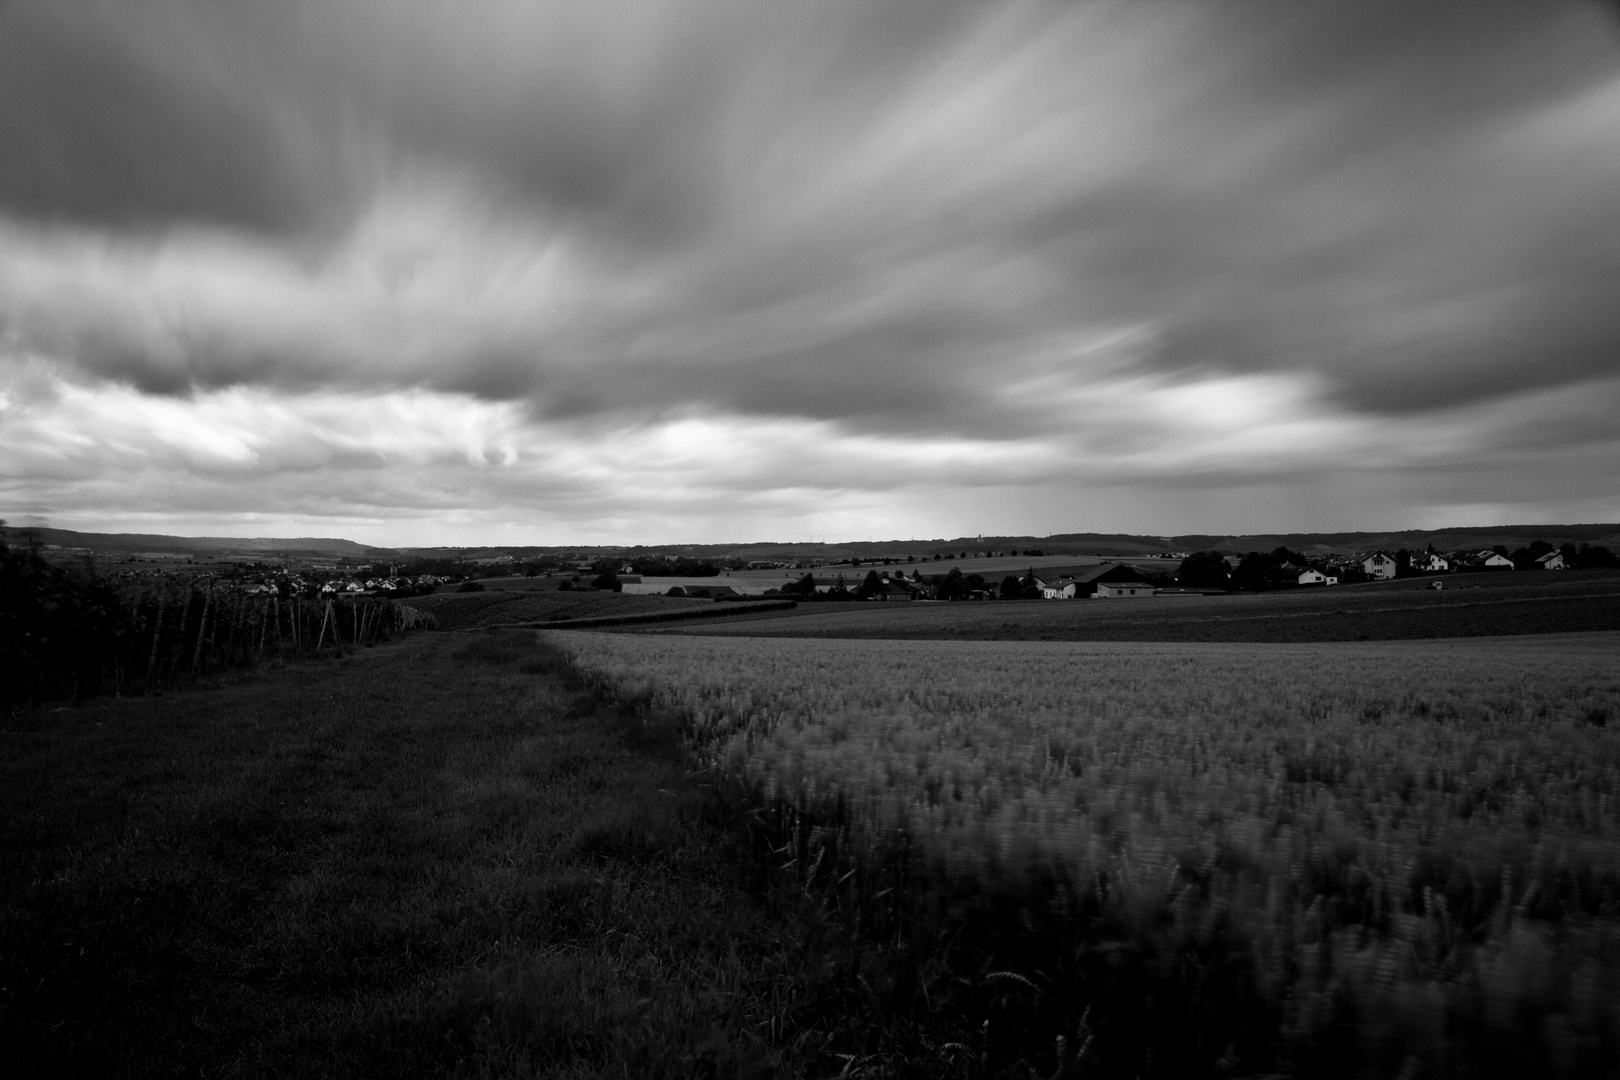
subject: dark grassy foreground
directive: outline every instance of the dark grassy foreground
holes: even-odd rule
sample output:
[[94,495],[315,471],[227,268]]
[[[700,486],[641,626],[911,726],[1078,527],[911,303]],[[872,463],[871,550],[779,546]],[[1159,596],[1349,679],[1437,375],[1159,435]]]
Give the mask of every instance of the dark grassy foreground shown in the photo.
[[830,1055],[857,1023],[818,907],[755,870],[685,771],[674,730],[633,724],[572,685],[556,657],[537,651],[532,634],[434,636],[242,677],[208,690],[15,716],[0,728],[0,1045],[7,1076],[758,1076],[838,1073],[847,1060]]
[[[740,786],[716,792],[689,775],[679,723],[647,701],[609,709],[530,631],[440,634],[221,680],[214,688],[21,715],[0,723],[0,1076],[397,1077],[1189,1077],[1526,1076],[1620,1075],[1620,1048],[1546,1021],[1569,1008],[1456,1020],[1457,1064],[1435,1073],[1393,1020],[1376,1056],[1366,1052],[1368,1016],[1335,1012],[1332,979],[1284,1008],[1259,993],[1251,946],[1216,905],[1187,909],[1183,921],[1140,920],[1106,890],[1029,895],[931,886],[900,845],[839,874],[838,820],[810,821]],[[1510,941],[1495,969],[1526,981],[1525,1000],[1551,1000],[1565,981],[1537,968],[1534,933]],[[1407,1001],[1400,970],[1366,974],[1395,1015],[1431,1016],[1438,985]],[[1613,935],[1585,934],[1600,977],[1575,987],[1596,1015],[1609,997]],[[1327,950],[1325,939],[1277,963],[1310,975]],[[1583,899],[1611,917],[1613,896]]]

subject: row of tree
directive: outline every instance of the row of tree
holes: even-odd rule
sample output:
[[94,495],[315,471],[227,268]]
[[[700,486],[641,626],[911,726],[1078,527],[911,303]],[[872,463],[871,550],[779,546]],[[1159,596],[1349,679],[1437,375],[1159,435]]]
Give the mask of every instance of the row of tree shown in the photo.
[[[683,557],[643,556],[630,559],[628,564],[637,575],[660,577],[705,577],[718,576],[722,569],[711,562]],[[598,575],[609,574],[625,564],[623,560],[603,559],[592,565]]]
[[0,707],[7,711],[43,701],[150,692],[220,669],[244,665],[269,655],[372,643],[431,622],[430,616],[380,597],[336,598],[249,594],[216,581],[168,578],[116,586],[88,567],[64,567],[45,560],[36,548],[10,546],[0,539]]
[[[1008,575],[997,585],[978,574],[963,574],[960,568],[954,567],[945,574],[925,578],[917,571],[911,580],[913,587],[926,587],[932,599],[947,600],[966,600],[977,593],[994,594],[1003,599],[1039,599],[1041,591],[1032,574],[1021,577]],[[893,587],[876,570],[870,570],[858,584],[852,587],[840,578],[825,590],[819,591],[814,575],[809,573],[778,590],[781,594],[805,600],[831,602],[864,600],[883,595]]]

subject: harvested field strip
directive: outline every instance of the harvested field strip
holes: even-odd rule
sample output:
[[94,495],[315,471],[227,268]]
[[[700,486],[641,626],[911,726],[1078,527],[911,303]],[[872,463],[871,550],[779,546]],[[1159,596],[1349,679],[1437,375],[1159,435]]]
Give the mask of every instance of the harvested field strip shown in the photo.
[[[1571,594],[1561,594],[1549,596],[1508,597],[1450,602],[1444,605],[1449,609],[1469,609],[1495,607],[1506,605],[1557,603],[1569,601],[1604,600],[1620,600],[1620,590]],[[1213,619],[1228,620],[1317,617],[1320,611],[1292,611],[1280,610],[1271,612],[1243,612],[1213,615]],[[1353,614],[1381,614],[1412,611],[1414,604],[1391,606],[1357,606]],[[1353,613],[1347,609],[1336,613],[1349,615]]]
[[517,625],[531,629],[600,629],[612,627],[655,624],[703,619],[727,618],[747,614],[760,614],[793,610],[797,605],[794,600],[745,603],[729,602],[707,602],[707,607],[692,609],[557,620]]
[[611,615],[660,613],[688,609],[708,609],[713,601],[651,596],[631,596],[604,591],[443,593],[411,599],[408,603],[434,614],[440,629],[457,630],[499,625],[512,625],[561,619],[591,618]]

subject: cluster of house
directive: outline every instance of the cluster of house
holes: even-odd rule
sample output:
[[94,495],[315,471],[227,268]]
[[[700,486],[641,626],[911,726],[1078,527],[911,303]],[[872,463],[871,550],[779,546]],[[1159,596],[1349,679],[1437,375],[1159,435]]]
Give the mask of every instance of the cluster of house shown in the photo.
[[[1158,594],[1159,588],[1130,566],[1114,562],[1105,562],[1078,573],[1049,578],[1030,572],[1019,579],[1021,586],[1034,588],[1043,599],[1056,600],[1150,597]],[[872,599],[895,600],[938,599],[939,588],[918,580],[908,580],[902,575],[891,578],[885,571],[880,578],[881,591],[872,595]],[[975,589],[969,587],[960,597],[966,600],[984,600],[1000,596],[999,587]]]
[[[1042,598],[1051,600],[1144,598],[1158,595],[1162,590],[1132,566],[1116,562],[1105,562],[1078,572],[1048,579],[1031,571],[1018,580],[1027,597],[1031,585]],[[1282,581],[1294,580],[1300,586],[1334,586],[1347,579],[1388,580],[1397,577],[1398,559],[1386,551],[1373,551],[1333,558],[1311,566],[1283,563],[1278,570]],[[918,572],[908,579],[903,572],[873,571],[878,580],[855,581],[816,579],[816,592],[824,594],[841,590],[860,599],[890,601],[942,599],[939,581],[924,582]],[[737,598],[754,592],[722,583],[724,579],[684,579],[647,577],[626,573],[619,576],[623,592],[719,599]],[[1512,560],[1493,550],[1440,552],[1430,551],[1412,554],[1407,563],[1412,573],[1433,574],[1464,570],[1514,570]],[[1000,589],[989,584],[982,588],[969,587],[957,595],[962,600],[985,600],[1000,596]],[[1564,557],[1555,551],[1543,555],[1534,561],[1541,570],[1564,570]]]
[[321,585],[320,592],[328,595],[341,592],[354,593],[368,592],[375,593],[385,593],[451,583],[455,579],[438,575],[420,575],[413,577],[409,576],[338,579],[329,580]]
[[[1025,596],[1032,587],[1041,598],[1057,600],[1146,597],[1156,595],[1160,590],[1131,567],[1120,563],[1106,562],[1077,573],[1048,578],[1030,571],[1018,579]],[[945,586],[940,581],[924,582],[917,571],[909,580],[902,572],[874,571],[878,576],[875,586],[864,582],[847,583],[847,590],[861,599],[892,601],[909,601],[947,599]],[[1002,595],[999,585],[986,583],[984,587],[973,588],[974,580],[959,584],[955,598],[969,601],[994,599]],[[818,586],[818,592],[829,591]],[[838,582],[829,587],[838,588]]]
[[451,583],[455,578],[433,575],[356,578],[331,578],[323,582],[311,581],[295,575],[287,575],[278,579],[244,583],[239,587],[242,592],[249,595],[261,594],[266,595],[279,593],[283,583],[294,593],[317,592],[325,596],[344,594],[383,594]]
[[[1392,580],[1397,576],[1398,560],[1383,550],[1368,553],[1357,553],[1338,559],[1329,560],[1319,567],[1300,567],[1285,563],[1282,569],[1285,573],[1296,574],[1299,585],[1334,585],[1343,580],[1349,570],[1357,569],[1370,580]],[[1432,574],[1459,571],[1491,571],[1516,569],[1513,561],[1495,550],[1486,549],[1477,551],[1454,551],[1443,553],[1432,551],[1411,554],[1408,565],[1413,574]],[[1543,570],[1562,570],[1567,567],[1561,552],[1553,551],[1542,555],[1535,560],[1536,567]]]

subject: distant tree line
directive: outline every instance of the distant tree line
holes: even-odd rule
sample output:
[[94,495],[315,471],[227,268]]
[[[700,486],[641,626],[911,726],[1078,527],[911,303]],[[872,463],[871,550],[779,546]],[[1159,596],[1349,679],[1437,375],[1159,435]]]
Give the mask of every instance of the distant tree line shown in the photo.
[[432,557],[421,557],[400,563],[399,570],[401,574],[415,577],[427,575],[457,578],[467,576],[473,568],[465,560],[452,558]]
[[[1577,545],[1566,542],[1557,549],[1568,569],[1607,569],[1620,568],[1620,557],[1605,547],[1584,543]],[[1527,547],[1519,549],[1511,553],[1501,552],[1511,558],[1517,568],[1530,568],[1537,565],[1537,560],[1553,551],[1552,545],[1543,541],[1536,541]]]
[[[959,567],[953,567],[946,574],[926,577],[916,570],[909,580],[913,586],[927,587],[933,599],[950,601],[968,599],[976,594],[993,594],[1002,599],[1040,599],[1041,591],[1032,572],[1022,577],[1009,575],[996,585],[979,574],[964,574]],[[860,583],[852,587],[840,577],[824,590],[820,590],[813,574],[807,573],[797,580],[776,590],[781,594],[809,601],[833,602],[863,600],[884,594],[888,588],[883,577],[876,570],[869,570]],[[908,581],[902,571],[898,579]]]
[[[660,556],[632,557],[628,562],[634,573],[644,576],[663,577],[706,577],[719,576],[722,568],[710,562],[682,557],[671,558]],[[603,559],[592,566],[598,574],[615,571],[627,564],[624,559]]]

